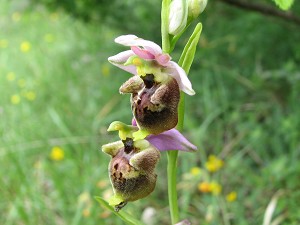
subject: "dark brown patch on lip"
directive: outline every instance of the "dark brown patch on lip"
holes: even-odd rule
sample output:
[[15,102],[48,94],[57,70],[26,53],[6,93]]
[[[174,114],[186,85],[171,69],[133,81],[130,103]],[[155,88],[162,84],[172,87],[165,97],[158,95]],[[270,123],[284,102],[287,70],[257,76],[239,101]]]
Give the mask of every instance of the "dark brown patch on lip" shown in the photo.
[[126,138],[126,140],[123,140],[124,147],[124,151],[127,155],[128,154],[132,151],[134,150],[133,141],[134,140],[130,138]]
[[137,94],[133,94],[131,99],[132,105],[132,109],[135,117],[137,121],[140,126],[146,128],[150,133],[154,134],[158,134],[162,132],[173,128],[177,125],[178,119],[178,114],[177,109],[180,97],[180,93],[178,85],[175,79],[171,79],[167,84],[162,87],[160,83],[156,83],[151,79],[155,77],[151,74],[144,77],[145,86],[141,93]]
[[155,83],[154,79],[154,75],[152,74],[146,74],[146,76],[142,77],[142,78],[144,82],[145,87],[149,89],[152,88]]

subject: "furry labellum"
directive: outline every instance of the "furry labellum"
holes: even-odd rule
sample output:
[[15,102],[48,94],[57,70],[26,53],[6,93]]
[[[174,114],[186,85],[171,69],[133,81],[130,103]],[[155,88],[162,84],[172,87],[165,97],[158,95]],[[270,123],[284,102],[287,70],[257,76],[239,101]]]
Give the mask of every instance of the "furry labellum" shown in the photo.
[[160,157],[160,152],[146,140],[142,140],[134,141],[130,138],[126,138],[126,140],[116,142],[108,144],[102,146],[102,151],[112,156],[112,158],[109,164],[109,173],[110,179],[114,192],[114,196],[109,200],[109,204],[115,207],[115,211],[119,211],[123,207],[130,201],[134,201],[148,196],[155,188],[157,176],[154,171],[156,165]]
[[144,76],[134,76],[131,78],[121,86],[120,91],[122,93],[131,93],[131,103],[133,114],[139,127],[146,130],[152,134],[158,134],[165,131],[173,128],[177,125],[178,119],[178,110],[177,110],[180,97],[180,91],[177,83],[175,79],[171,77],[167,78],[169,79],[163,83],[156,82],[153,74],[147,74]]

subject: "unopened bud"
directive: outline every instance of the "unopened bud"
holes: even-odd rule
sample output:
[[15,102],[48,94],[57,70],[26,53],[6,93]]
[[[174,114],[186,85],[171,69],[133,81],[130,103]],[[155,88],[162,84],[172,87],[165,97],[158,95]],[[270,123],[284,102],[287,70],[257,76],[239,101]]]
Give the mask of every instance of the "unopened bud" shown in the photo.
[[194,19],[198,17],[204,10],[205,9],[207,4],[207,0],[188,0],[188,17]]
[[169,22],[169,32],[170,34],[175,35],[179,33],[186,27],[187,21],[188,9],[186,0],[173,0],[170,5]]

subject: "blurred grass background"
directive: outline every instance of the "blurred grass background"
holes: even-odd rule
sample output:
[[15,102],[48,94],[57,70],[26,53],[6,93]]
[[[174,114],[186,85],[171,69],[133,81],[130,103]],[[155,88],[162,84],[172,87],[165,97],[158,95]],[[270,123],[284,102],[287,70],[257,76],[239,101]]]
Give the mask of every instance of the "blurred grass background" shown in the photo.
[[[117,135],[106,133],[107,126],[116,119],[130,124],[131,116],[128,96],[119,96],[118,87],[130,76],[107,62],[107,58],[125,49],[113,42],[114,38],[122,34],[133,33],[141,37],[160,43],[160,1],[104,1],[95,5],[95,1],[67,1],[59,3],[55,1],[18,1],[1,0],[0,5],[0,153],[0,224],[123,224],[119,220],[98,205],[93,196],[108,197],[112,194],[107,172],[109,158],[100,151],[101,145],[117,139]],[[276,18],[272,18],[230,7],[217,1],[211,1],[200,19],[204,27],[190,77],[197,95],[186,99],[185,135],[200,148],[196,154],[180,154],[178,184],[181,219],[188,218],[194,224],[262,224],[266,210],[273,196],[279,196],[273,217],[283,220],[280,224],[295,225],[300,223],[300,123],[300,108],[299,103],[300,91],[300,36],[299,27]],[[156,189],[148,198],[129,204],[123,209],[140,219],[147,208],[152,207],[155,212],[153,224],[169,224],[166,180],[166,157],[163,153],[157,171],[159,177]],[[188,33],[180,39],[172,58],[177,61],[188,37]],[[209,170],[210,154],[222,160],[222,166],[215,171]],[[203,184],[212,182],[218,185],[217,192],[205,193]],[[295,3],[293,10],[299,14],[299,4]]]

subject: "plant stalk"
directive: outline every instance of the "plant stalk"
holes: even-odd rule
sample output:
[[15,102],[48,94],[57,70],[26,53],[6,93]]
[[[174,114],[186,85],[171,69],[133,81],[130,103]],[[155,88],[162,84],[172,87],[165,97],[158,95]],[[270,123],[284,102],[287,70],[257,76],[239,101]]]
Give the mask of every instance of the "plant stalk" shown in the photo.
[[[177,195],[176,185],[177,183],[177,160],[178,152],[179,151],[175,150],[173,151],[169,151],[168,154],[168,164],[167,168],[168,184],[168,195],[170,212],[171,220],[172,224],[176,224],[179,220],[178,200]],[[163,0],[162,2],[161,21],[162,47],[163,52],[168,53],[170,53],[171,49],[170,36],[168,32],[169,20],[169,6],[171,1],[169,0]],[[180,117],[179,120],[181,120]]]

